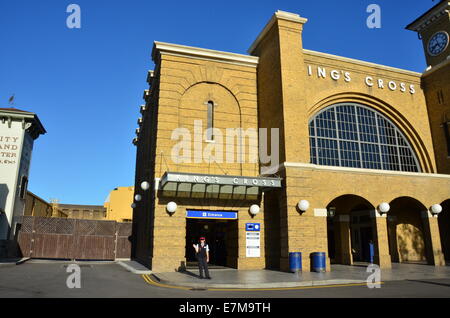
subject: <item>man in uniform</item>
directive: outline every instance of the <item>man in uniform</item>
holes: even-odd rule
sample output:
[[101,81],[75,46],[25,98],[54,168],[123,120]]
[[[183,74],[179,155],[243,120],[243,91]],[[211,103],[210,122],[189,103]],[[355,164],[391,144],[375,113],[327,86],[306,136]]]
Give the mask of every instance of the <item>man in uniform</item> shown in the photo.
[[[200,279],[206,278],[207,279],[211,279],[208,269],[209,255],[209,247],[206,243],[205,241],[205,237],[200,237],[200,244],[193,244],[193,246],[196,252],[196,257],[199,263],[199,273]],[[205,273],[205,278],[203,275],[203,270]]]

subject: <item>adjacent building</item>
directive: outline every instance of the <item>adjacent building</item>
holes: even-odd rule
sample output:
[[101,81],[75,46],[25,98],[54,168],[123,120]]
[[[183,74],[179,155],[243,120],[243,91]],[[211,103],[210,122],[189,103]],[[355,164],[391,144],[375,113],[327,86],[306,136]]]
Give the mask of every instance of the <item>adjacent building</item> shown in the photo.
[[0,240],[10,240],[14,238],[15,228],[19,218],[24,215],[27,189],[32,153],[35,140],[46,132],[37,115],[34,113],[14,108],[0,108]]
[[450,59],[450,1],[441,1],[406,28],[418,33],[424,44],[428,67],[424,74],[305,49],[302,43],[302,32],[315,32],[307,29],[307,19],[293,13],[279,11],[274,14],[245,55],[155,41],[152,54],[155,69],[148,74],[149,89],[145,91],[137,135],[133,142],[137,147],[134,212],[133,217],[133,257],[155,271],[174,271],[194,260],[192,245],[201,236],[206,236],[212,250],[211,263],[241,269],[289,269],[289,252],[301,252],[303,271],[310,270],[310,254],[325,251],[328,271],[331,263],[352,264],[371,261],[371,246],[374,247],[374,262],[387,269],[394,262],[413,262],[440,266],[450,259]]
[[130,186],[131,187],[118,187],[111,191],[108,196],[104,205],[106,209],[106,220],[114,220],[118,222],[132,222],[132,215],[133,211],[131,206],[133,202],[134,191],[134,187]]

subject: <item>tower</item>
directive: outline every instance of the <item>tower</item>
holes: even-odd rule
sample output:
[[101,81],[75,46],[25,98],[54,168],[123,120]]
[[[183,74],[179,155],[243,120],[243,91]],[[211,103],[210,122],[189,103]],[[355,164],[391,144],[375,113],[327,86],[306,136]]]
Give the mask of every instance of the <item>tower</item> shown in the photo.
[[417,32],[420,39],[422,40],[428,67],[422,76],[422,85],[426,99],[433,142],[436,159],[436,165],[438,173],[450,174],[450,43],[450,1],[440,1],[440,2],[406,27],[406,29]]

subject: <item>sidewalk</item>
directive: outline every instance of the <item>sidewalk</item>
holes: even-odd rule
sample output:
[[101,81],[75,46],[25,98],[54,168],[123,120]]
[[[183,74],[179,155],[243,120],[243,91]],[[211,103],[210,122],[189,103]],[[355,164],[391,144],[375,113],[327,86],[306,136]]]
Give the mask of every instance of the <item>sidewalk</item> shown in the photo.
[[[287,288],[313,286],[352,284],[366,284],[368,278],[373,272],[366,272],[367,266],[362,266],[332,265],[332,271],[325,273],[306,272],[300,273],[289,273],[271,270],[239,270],[227,268],[221,269],[210,269],[212,280],[198,279],[198,270],[188,270],[185,272],[153,273],[149,276],[155,281],[165,285],[188,287],[197,289],[220,288],[251,289],[260,289]],[[436,267],[427,265],[409,264],[393,264],[393,268],[389,270],[381,270],[381,281],[438,279],[443,278],[450,278],[450,266]]]

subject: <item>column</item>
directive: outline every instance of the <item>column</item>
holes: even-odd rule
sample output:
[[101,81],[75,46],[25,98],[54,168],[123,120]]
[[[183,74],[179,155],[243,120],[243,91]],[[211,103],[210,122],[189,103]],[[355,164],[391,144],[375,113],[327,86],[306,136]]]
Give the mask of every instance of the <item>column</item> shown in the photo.
[[422,211],[421,214],[423,221],[424,237],[426,249],[427,260],[430,265],[441,266],[445,266],[445,261],[442,249],[437,215],[433,215],[428,211]]
[[353,261],[351,251],[350,226],[350,215],[337,215],[334,220],[335,230],[336,257],[336,261],[341,264],[348,265],[352,265]]
[[389,245],[387,221],[387,214],[381,214],[376,210],[372,210],[370,214],[373,220],[373,235],[374,239],[375,249],[374,263],[379,265],[383,269],[388,269],[392,267],[391,261],[391,257],[389,251]]

